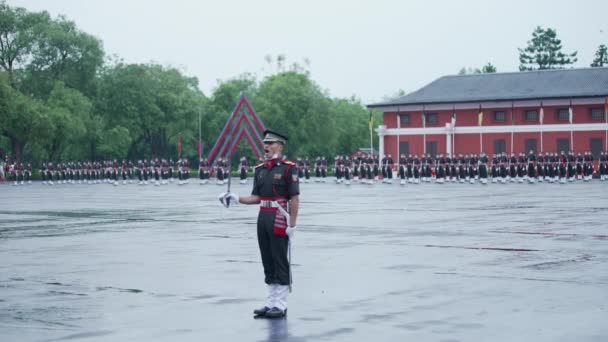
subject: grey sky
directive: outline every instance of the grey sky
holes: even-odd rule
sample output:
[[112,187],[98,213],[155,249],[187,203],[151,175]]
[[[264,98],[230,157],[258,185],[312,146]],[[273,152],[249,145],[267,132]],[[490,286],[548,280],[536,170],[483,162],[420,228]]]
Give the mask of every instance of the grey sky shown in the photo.
[[270,70],[264,59],[265,55],[285,54],[288,62],[302,62],[305,57],[311,61],[309,68],[312,78],[333,97],[357,96],[367,103],[395,93],[399,89],[413,91],[442,75],[457,73],[463,67],[479,67],[491,61],[500,71],[518,71],[518,47],[524,47],[536,25],[555,28],[566,52],[579,51],[578,67],[588,67],[599,44],[608,44],[608,1],[602,0],[472,1],[376,1],[341,0],[271,1],[117,0],[7,0],[8,4],[34,10],[48,10],[53,16],[64,14],[83,30],[102,39],[106,54],[116,54],[127,62],[155,62],[178,67],[188,75],[198,77],[201,90],[209,95],[219,79],[229,79],[245,72],[252,72],[263,78]]

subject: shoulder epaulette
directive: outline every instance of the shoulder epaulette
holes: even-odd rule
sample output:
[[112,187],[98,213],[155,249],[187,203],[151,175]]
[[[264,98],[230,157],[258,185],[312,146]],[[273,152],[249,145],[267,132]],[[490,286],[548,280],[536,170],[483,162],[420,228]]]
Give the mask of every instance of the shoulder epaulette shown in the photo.
[[284,164],[293,166],[296,165],[294,162],[288,160],[284,160],[283,162]]
[[257,165],[253,168],[256,169],[264,165],[264,163],[261,163]]

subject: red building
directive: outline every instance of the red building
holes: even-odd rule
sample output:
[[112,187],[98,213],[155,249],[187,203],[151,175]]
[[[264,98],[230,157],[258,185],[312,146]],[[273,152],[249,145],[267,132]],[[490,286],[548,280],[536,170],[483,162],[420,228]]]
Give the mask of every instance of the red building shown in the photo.
[[478,153],[482,151],[490,155],[502,152],[556,152],[572,150],[576,153],[591,151],[597,159],[601,150],[608,151],[608,68],[586,68],[522,72],[481,74],[442,77],[415,92],[392,101],[367,105],[384,112],[383,124],[377,130],[380,136],[379,153],[397,156],[401,154],[438,154]]

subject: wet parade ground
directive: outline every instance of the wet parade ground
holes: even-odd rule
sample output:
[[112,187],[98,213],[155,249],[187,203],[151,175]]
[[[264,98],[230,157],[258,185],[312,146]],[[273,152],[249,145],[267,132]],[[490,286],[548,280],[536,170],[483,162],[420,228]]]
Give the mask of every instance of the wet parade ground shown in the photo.
[[[218,185],[112,186],[107,184],[44,186],[39,183],[27,186],[0,185],[0,341],[444,341],[608,341],[608,185],[596,180],[589,183],[481,185],[456,184],[372,185],[301,184],[301,208],[292,254],[294,284],[287,320],[252,319],[252,310],[263,304],[266,292],[256,237],[256,206],[221,207],[216,196],[226,188]],[[248,194],[252,186],[233,182],[234,192]]]

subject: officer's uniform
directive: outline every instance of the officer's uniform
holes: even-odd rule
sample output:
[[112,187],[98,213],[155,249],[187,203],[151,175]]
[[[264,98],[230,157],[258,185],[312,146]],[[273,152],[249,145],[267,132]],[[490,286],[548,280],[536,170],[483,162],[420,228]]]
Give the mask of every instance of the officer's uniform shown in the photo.
[[[277,203],[289,212],[288,203],[292,196],[299,195],[299,180],[296,166],[293,162],[277,158],[265,162],[255,167],[252,195],[260,197],[261,201],[257,224],[257,230],[258,242],[264,270],[265,283],[269,285],[269,296],[265,308],[277,308],[285,314],[287,307],[287,296],[291,282],[290,264],[288,258],[288,238],[286,230],[289,223],[276,207],[273,207],[273,202]],[[271,141],[286,141],[286,138],[273,132],[266,131],[264,140],[277,139]]]

